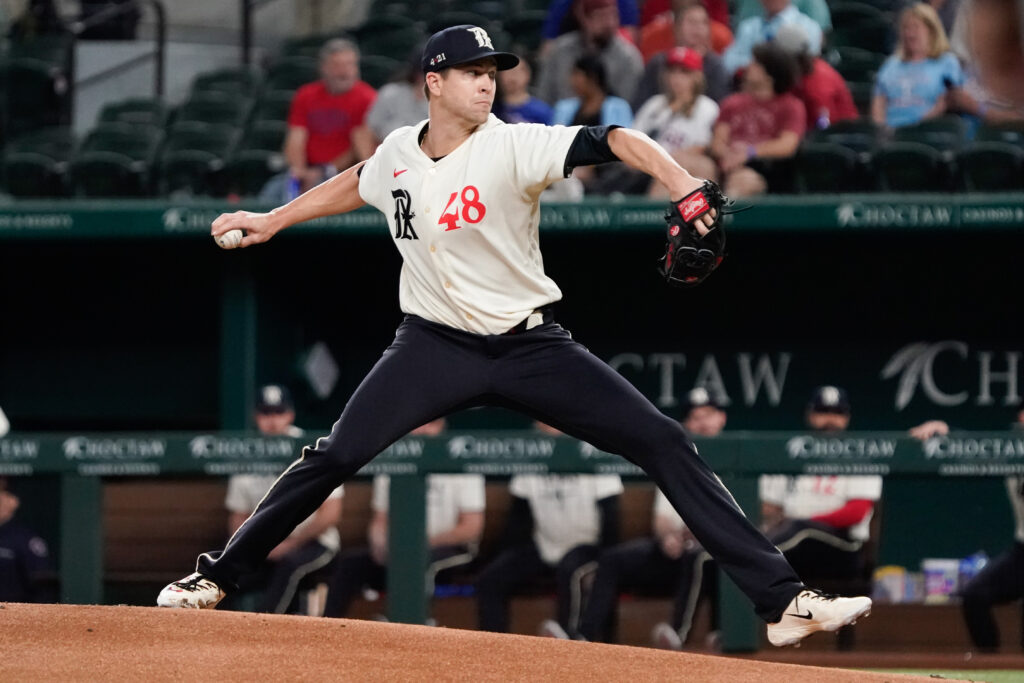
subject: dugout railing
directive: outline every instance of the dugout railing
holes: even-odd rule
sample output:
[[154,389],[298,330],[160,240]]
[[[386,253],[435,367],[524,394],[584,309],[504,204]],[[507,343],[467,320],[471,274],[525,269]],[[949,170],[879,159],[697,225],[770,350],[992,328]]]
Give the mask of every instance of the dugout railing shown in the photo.
[[[250,432],[213,432],[207,433],[42,434],[13,433],[0,440],[0,476],[58,475],[60,482],[60,564],[61,600],[70,603],[99,603],[103,601],[102,481],[104,477],[181,475],[218,476],[251,472],[276,472],[300,455],[304,442],[284,437],[266,438]],[[408,437],[394,443],[357,475],[391,474],[390,557],[402,559],[392,565],[388,581],[388,617],[397,622],[425,623],[427,617],[425,505],[425,476],[430,473],[475,473],[498,477],[529,473],[615,473],[627,478],[646,478],[643,472],[627,461],[567,437],[552,437],[529,431],[453,432],[441,437]],[[733,432],[716,438],[697,441],[701,454],[714,467],[752,521],[758,519],[757,478],[761,473],[876,475],[890,478],[939,478],[994,477],[1024,473],[1024,434],[1017,432],[961,432],[922,443],[896,432],[853,432],[840,435],[772,432]],[[756,650],[760,642],[760,627],[746,598],[728,581],[724,581],[719,602],[723,649],[733,652]]]

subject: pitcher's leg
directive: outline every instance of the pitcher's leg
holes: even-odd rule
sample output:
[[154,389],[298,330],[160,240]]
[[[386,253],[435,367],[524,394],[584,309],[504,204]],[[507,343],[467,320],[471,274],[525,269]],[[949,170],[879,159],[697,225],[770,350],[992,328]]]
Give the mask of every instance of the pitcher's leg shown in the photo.
[[[665,494],[698,539],[755,605],[756,612],[767,621],[777,620],[790,601],[804,586],[780,552],[751,524],[717,476],[698,455],[692,442],[678,423],[662,414],[629,382],[570,338],[558,325],[552,325],[531,336],[522,338],[523,350],[510,349],[497,387],[500,394],[523,411],[605,451],[622,455],[643,468]],[[533,344],[532,354],[524,345]]]
[[399,327],[394,341],[353,394],[329,436],[318,439],[314,446],[304,448],[300,459],[291,465],[274,484],[252,514],[233,535],[222,553],[201,554],[196,570],[210,577],[226,590],[233,589],[239,576],[255,568],[278,543],[320,506],[332,490],[354,474],[383,449],[415,428],[448,412],[485,391],[486,375],[482,355],[474,348],[472,335],[449,333],[439,326],[409,318]]

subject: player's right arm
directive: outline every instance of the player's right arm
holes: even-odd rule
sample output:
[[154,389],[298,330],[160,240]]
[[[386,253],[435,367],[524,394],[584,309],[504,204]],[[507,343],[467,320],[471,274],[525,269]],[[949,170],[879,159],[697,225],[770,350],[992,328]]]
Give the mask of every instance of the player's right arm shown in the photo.
[[211,233],[215,238],[233,229],[242,229],[246,234],[240,246],[246,247],[267,241],[278,232],[292,225],[325,216],[343,213],[362,207],[365,203],[359,193],[359,169],[367,162],[360,162],[329,180],[317,186],[283,206],[266,213],[239,211],[219,216],[212,224]]

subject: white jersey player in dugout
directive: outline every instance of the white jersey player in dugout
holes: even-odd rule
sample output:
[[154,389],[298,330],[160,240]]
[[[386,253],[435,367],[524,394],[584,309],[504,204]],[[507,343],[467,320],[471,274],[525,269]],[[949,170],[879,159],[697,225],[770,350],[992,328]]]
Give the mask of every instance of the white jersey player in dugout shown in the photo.
[[[684,198],[702,185],[647,136],[625,128],[504,124],[491,114],[497,70],[515,67],[519,57],[495,50],[485,30],[463,24],[437,32],[427,42],[421,62],[429,95],[429,120],[391,133],[372,157],[268,214],[237,212],[220,216],[211,227],[215,238],[235,229],[245,231],[242,248],[263,242],[290,225],[371,205],[386,214],[393,239],[403,257],[399,303],[406,316],[388,349],[352,395],[330,434],[304,449],[222,551],[200,554],[195,573],[164,588],[156,602],[167,607],[211,608],[334,489],[396,439],[432,419],[469,406],[494,405],[515,409],[608,452],[619,454],[642,467],[665,494],[701,543],[747,596],[768,625],[768,638],[774,645],[790,645],[819,630],[833,631],[870,612],[871,599],[834,597],[806,587],[781,554],[747,519],[676,421],[666,416],[620,375],[577,343],[553,318],[549,306],[562,297],[557,285],[544,274],[538,238],[540,191],[578,166],[619,160],[658,179],[676,197]],[[694,220],[702,235],[713,218],[707,211]]]

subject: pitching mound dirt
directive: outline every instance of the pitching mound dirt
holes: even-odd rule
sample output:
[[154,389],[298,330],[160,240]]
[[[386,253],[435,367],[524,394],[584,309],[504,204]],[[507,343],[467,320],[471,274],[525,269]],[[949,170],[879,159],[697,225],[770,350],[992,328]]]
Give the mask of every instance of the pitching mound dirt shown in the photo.
[[65,681],[133,680],[302,681],[368,680],[373,681],[655,681],[754,681],[758,683],[907,681],[928,679],[669,652],[649,649],[374,622],[213,611],[191,611],[136,607],[7,604],[0,609],[0,681],[60,680]]

